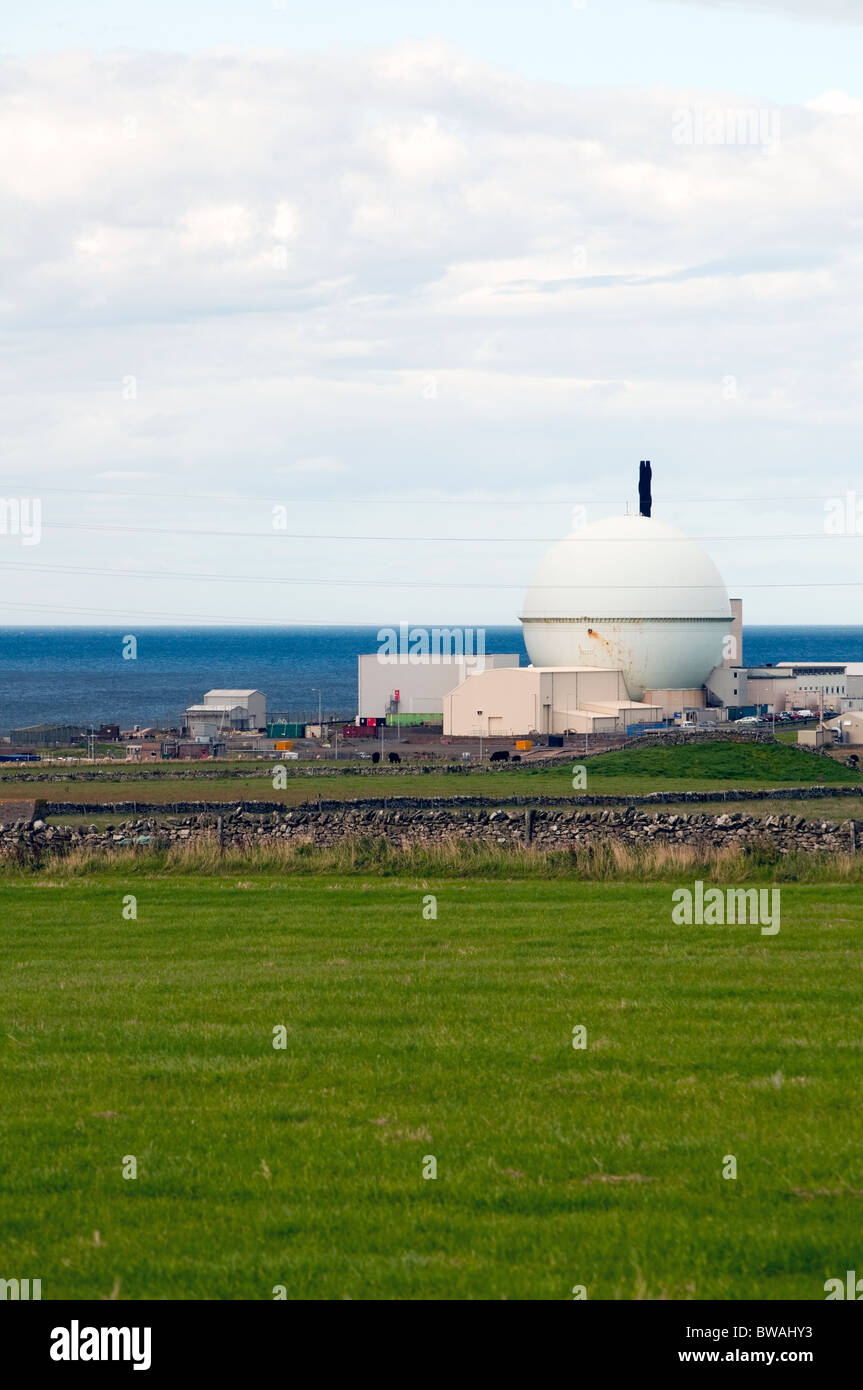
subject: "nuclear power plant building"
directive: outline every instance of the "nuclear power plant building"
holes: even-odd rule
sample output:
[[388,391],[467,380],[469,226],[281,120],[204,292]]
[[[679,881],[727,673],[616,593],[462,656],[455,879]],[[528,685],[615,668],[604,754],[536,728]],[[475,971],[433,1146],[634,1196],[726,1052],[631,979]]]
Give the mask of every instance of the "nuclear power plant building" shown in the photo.
[[640,514],[607,518],[576,530],[553,546],[535,570],[525,597],[521,619],[530,667],[474,672],[444,697],[444,735],[511,735],[533,730],[541,734],[616,732],[709,706],[708,682],[715,669],[740,660],[741,604],[730,601],[720,573],[708,555],[682,531],[652,518],[651,465],[642,461],[639,480]]
[[742,646],[742,600],[729,597],[720,571],[702,548],[681,530],[652,516],[651,465],[643,460],[639,471],[639,514],[609,517],[579,528],[552,546],[532,574],[520,616],[530,666],[519,666],[515,654],[488,654],[447,663],[381,665],[374,656],[360,656],[360,715],[380,715],[406,722],[426,717],[442,718],[443,736],[459,738],[620,733],[673,721],[698,726],[758,714],[863,708],[863,666],[850,663],[787,662],[764,668],[744,668]]

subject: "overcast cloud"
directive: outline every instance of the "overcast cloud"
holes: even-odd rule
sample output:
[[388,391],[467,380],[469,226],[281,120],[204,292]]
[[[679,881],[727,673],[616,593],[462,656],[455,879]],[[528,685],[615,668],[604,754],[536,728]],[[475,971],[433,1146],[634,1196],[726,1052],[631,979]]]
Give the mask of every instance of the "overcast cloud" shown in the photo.
[[[179,601],[176,581],[105,580],[62,572],[86,554],[93,565],[303,580],[281,591],[182,582],[183,612],[237,618],[252,601],[266,620],[511,620],[543,540],[567,531],[567,511],[498,506],[514,499],[618,500],[631,495],[639,457],[654,456],[665,515],[703,535],[821,532],[822,504],[698,506],[698,496],[817,497],[856,485],[862,417],[860,100],[853,93],[823,92],[803,107],[760,107],[751,94],[666,89],[579,91],[517,77],[441,42],[421,42],[349,56],[230,50],[188,56],[59,54],[0,66],[0,137],[6,152],[0,192],[0,322],[4,326],[5,496],[30,479],[44,491],[45,538],[26,554],[28,604],[160,611]],[[734,545],[724,540],[711,547],[733,590],[787,575],[847,579],[859,569],[848,545]],[[770,620],[858,616],[854,591],[797,596],[753,588],[749,616]],[[281,541],[272,534],[270,499],[291,503],[291,532],[416,536],[415,544]],[[244,540],[70,531],[80,523],[250,531]],[[444,498],[458,507],[356,507],[348,498]],[[533,537],[536,543],[437,544],[439,535]],[[102,488],[157,496],[93,498],[51,490]],[[0,536],[2,562],[21,564],[23,551]],[[206,492],[245,493],[245,503],[209,503]],[[46,613],[18,608],[16,618],[44,622]],[[343,590],[315,587],[320,579],[341,579]]]
[[692,3],[716,9],[731,10],[745,9],[772,13],[821,22],[826,19],[857,23],[863,22],[863,11],[858,0],[671,0],[671,3]]

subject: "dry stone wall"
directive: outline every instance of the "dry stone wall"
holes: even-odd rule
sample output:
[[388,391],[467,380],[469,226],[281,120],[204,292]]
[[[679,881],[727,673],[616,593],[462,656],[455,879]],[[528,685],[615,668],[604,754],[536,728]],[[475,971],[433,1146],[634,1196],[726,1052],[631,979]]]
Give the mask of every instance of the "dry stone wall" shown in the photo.
[[[375,797],[336,800],[316,797],[298,808],[302,810],[332,811],[363,809],[376,811],[494,809],[505,807],[550,807],[568,809],[587,807],[658,807],[671,804],[723,803],[740,801],[807,800],[816,801],[827,798],[863,799],[863,781],[851,784],[824,784],[749,790],[738,788],[709,791],[665,791],[628,795],[578,793],[571,796],[525,796],[509,797],[475,796],[423,797],[419,796]],[[139,801],[111,802],[37,802],[42,814],[54,818],[66,816],[111,815],[120,818],[126,817],[179,815],[228,816],[236,811],[267,816],[281,809],[274,800],[221,803],[197,800],[171,803],[150,803]]]
[[652,812],[637,807],[477,808],[436,808],[341,806],[330,809],[306,807],[262,813],[236,807],[229,814],[193,813],[169,823],[162,814],[125,819],[103,828],[19,822],[0,831],[0,856],[35,857],[89,846],[105,850],[134,847],[141,850],[218,837],[223,845],[239,847],[268,842],[303,842],[332,847],[348,838],[383,839],[396,846],[432,843],[451,838],[516,846],[530,844],[542,850],[565,849],[608,838],[628,844],[683,844],[707,847],[760,845],[769,840],[782,855],[794,851],[858,851],[863,833],[863,819],[823,820],[795,815],[771,815],[761,818],[735,811],[714,815],[703,812]]

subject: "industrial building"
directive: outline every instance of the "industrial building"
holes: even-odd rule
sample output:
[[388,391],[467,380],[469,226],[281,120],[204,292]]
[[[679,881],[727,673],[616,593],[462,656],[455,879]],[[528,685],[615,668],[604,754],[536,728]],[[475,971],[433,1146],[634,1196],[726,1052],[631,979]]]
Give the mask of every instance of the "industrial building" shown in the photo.
[[733,616],[725,587],[714,563],[696,543],[675,528],[644,515],[608,518],[576,531],[554,545],[536,569],[526,595],[521,619],[527,651],[534,666],[565,668],[603,666],[622,670],[630,699],[641,701],[646,690],[701,688],[713,667],[723,664],[725,639],[732,631]]
[[640,514],[608,518],[579,529],[553,546],[536,568],[526,594],[521,617],[530,667],[475,672],[444,697],[444,735],[623,733],[634,727],[656,726],[669,719],[715,720],[719,700],[710,701],[706,685],[713,671],[741,660],[742,605],[729,599],[721,577],[712,560],[684,533],[651,517],[651,468],[643,461],[639,474]]
[[846,699],[850,708],[863,709],[863,662],[851,662],[845,664],[845,673],[847,694]]
[[863,710],[856,710],[850,709],[838,717],[828,722],[826,728],[831,731],[834,741],[844,746],[863,746]]
[[524,668],[503,668],[471,673],[453,690],[444,696],[444,734],[460,736],[517,736],[532,732],[547,735],[568,733],[617,733],[637,722],[655,723],[662,717],[660,708],[630,699],[621,670],[598,667],[559,668],[532,666]]
[[85,740],[88,732],[86,726],[54,723],[41,723],[10,730],[10,738],[13,743],[31,744],[44,747],[68,745]]
[[125,746],[125,756],[127,761],[138,763],[160,761],[163,756],[163,743],[157,740],[129,742]]
[[744,668],[712,672],[707,683],[708,694],[724,705],[753,708],[770,715],[827,709],[863,708],[863,667],[860,663],[792,662],[785,661],[771,666]]
[[418,660],[405,652],[395,657],[382,658],[379,653],[358,655],[358,715],[361,720],[372,717],[386,717],[390,723],[442,722],[444,695],[463,682],[471,671],[519,667],[518,653],[486,654],[469,657],[449,657],[445,654]]
[[856,699],[863,702],[863,663],[779,662],[775,669],[779,671],[788,670],[795,683],[794,695],[803,695],[809,708],[843,708],[847,701]]
[[266,728],[266,696],[257,689],[214,689],[205,694],[203,704],[209,708],[220,709],[239,708],[244,712],[242,716],[243,722],[242,727],[251,730],[261,730]]
[[607,518],[576,530],[553,546],[537,565],[527,590],[520,619],[531,664],[521,668],[515,654],[486,654],[480,659],[446,662],[429,658],[360,656],[358,663],[359,717],[385,714],[390,721],[441,720],[446,738],[611,733],[674,724],[693,727],[760,715],[863,708],[863,663],[782,662],[770,667],[747,668],[742,661],[742,600],[729,597],[715,562],[679,529],[652,518],[651,465],[645,460],[640,466],[638,514]]
[[202,703],[188,706],[184,713],[184,723],[192,739],[203,740],[213,739],[230,732],[266,730],[266,696],[258,690],[240,689],[215,689],[206,693]]

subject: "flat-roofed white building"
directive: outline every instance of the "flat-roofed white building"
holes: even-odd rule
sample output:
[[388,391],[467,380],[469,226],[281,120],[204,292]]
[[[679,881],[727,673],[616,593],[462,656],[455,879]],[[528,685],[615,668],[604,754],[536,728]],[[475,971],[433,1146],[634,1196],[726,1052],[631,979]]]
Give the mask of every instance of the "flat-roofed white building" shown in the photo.
[[778,678],[787,675],[794,684],[790,692],[790,700],[786,697],[785,707],[817,709],[821,706],[839,709],[841,702],[847,695],[847,665],[843,662],[779,662],[774,669]]
[[863,662],[851,662],[846,664],[845,668],[847,699],[856,701],[863,699]]
[[599,667],[533,667],[493,669],[472,674],[443,697],[443,735],[453,737],[506,737],[532,734],[597,733],[624,732],[629,724],[658,722],[662,717],[661,708],[630,699],[622,670]]
[[235,710],[239,707],[244,711],[242,727],[246,729],[258,729],[266,727],[266,696],[258,690],[250,689],[214,689],[205,694],[203,704],[208,707],[224,710]]
[[403,651],[395,655],[364,654],[358,655],[358,713],[360,717],[383,717],[389,714],[442,715],[445,694],[462,683],[470,671],[519,667],[518,653],[479,654],[475,656],[453,656],[445,652],[416,658]]
[[748,669],[731,665],[723,666],[714,669],[708,677],[705,687],[705,697],[708,703],[717,704],[723,707],[736,707],[749,705]]

